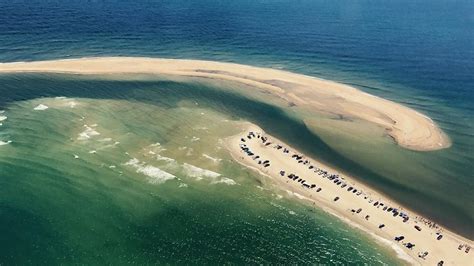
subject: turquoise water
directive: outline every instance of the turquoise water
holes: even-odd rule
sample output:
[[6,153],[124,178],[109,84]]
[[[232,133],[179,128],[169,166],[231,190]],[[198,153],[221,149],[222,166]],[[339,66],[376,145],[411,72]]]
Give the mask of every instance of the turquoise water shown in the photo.
[[[264,179],[232,163],[225,152],[217,149],[218,140],[235,132],[235,127],[226,125],[242,119],[258,123],[266,130],[308,153],[343,169],[438,222],[470,238],[474,236],[472,160],[474,123],[473,119],[474,27],[471,2],[415,1],[378,3],[373,1],[348,2],[310,1],[235,1],[231,2],[209,1],[84,2],[80,1],[0,1],[0,61],[23,61],[90,56],[144,56],[220,60],[283,69],[347,83],[366,91],[410,106],[433,118],[453,140],[453,146],[447,150],[425,153],[403,150],[383,138],[358,138],[344,133],[333,124],[310,129],[286,111],[203,83],[181,83],[149,77],[122,78],[110,77],[78,77],[67,75],[17,74],[0,76],[0,109],[7,118],[0,127],[0,141],[12,143],[0,146],[0,204],[2,247],[0,262],[87,263],[114,263],[132,261],[138,263],[232,262],[239,263],[349,263],[394,262],[388,251],[317,210],[311,210],[286,197],[279,199]],[[152,184],[146,175],[127,163],[132,156],[179,177],[159,184]],[[184,167],[184,162],[210,170],[235,181],[237,185],[211,184],[217,180],[194,180]],[[163,153],[179,162],[177,166],[145,156],[142,150],[157,142],[169,146]],[[87,141],[77,140],[85,125],[97,124],[98,135]],[[89,152],[104,146],[107,152],[93,158]],[[32,110],[41,103],[50,108],[43,111]],[[214,131],[208,132],[195,129],[215,125]],[[110,144],[101,143],[99,138],[113,138]],[[215,163],[201,154],[222,160]],[[202,111],[209,120],[199,120]]]
[[[12,102],[6,106],[7,121],[2,127],[2,136],[8,136],[12,143],[2,146],[0,157],[2,175],[0,187],[2,251],[0,258],[5,264],[26,263],[55,264],[63,263],[106,264],[218,263],[257,264],[264,263],[399,264],[390,251],[373,243],[372,239],[340,222],[318,209],[310,208],[286,196],[286,192],[273,189],[267,180],[244,168],[231,160],[223,145],[222,138],[238,133],[239,119],[230,112],[217,112],[223,98],[229,102],[241,102],[241,96],[221,93],[212,88],[193,84],[177,84],[169,81],[127,82],[53,75],[13,75],[7,75],[1,84],[11,84],[20,91],[32,89],[46,94],[61,93],[64,97],[44,97]],[[158,168],[176,177],[168,180],[162,175],[153,175]],[[44,110],[34,110],[40,105],[49,106]],[[92,91],[95,98],[83,98]],[[23,85],[11,81],[21,81]]]

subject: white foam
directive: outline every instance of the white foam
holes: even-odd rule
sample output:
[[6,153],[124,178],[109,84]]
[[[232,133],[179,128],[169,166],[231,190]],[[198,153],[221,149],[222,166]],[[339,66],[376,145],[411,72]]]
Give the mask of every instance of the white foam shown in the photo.
[[125,163],[123,164],[126,166],[131,166],[136,168],[140,167],[143,163],[140,163],[140,162],[137,158],[133,158],[131,159]]
[[149,177],[148,182],[152,184],[157,184],[162,183],[168,180],[174,179],[176,177],[175,176],[160,169],[156,167],[152,166],[145,166],[145,167],[137,169],[137,172],[145,175]]
[[79,156],[74,154],[75,155],[73,155],[75,159],[79,159]]
[[95,154],[98,152],[96,150],[93,150],[89,151],[89,154]]
[[200,168],[190,164],[184,163],[183,166],[184,171],[187,176],[195,178],[198,180],[200,180],[204,178],[209,178],[213,179],[217,178],[221,176],[220,174],[209,170]]
[[163,148],[159,142],[152,144],[148,146],[149,148],[148,153],[154,155],[166,150],[167,149]]
[[368,233],[375,239],[379,241],[383,244],[390,247],[394,250],[397,255],[397,257],[408,262],[413,265],[417,262],[412,258],[399,246],[395,243],[389,240],[379,236],[362,226],[343,216],[337,214],[330,209],[326,208],[322,208],[326,211],[344,221],[351,226],[355,228],[357,228],[364,231]]
[[49,107],[43,104],[40,104],[34,108],[34,110],[41,111],[48,109]]
[[0,116],[0,122],[3,121],[5,121],[7,118],[7,116],[1,115]]
[[433,123],[433,120],[427,116],[418,112],[417,113],[418,115],[426,119],[432,123]]
[[175,161],[175,159],[164,156],[157,154],[156,155],[156,159],[159,161],[164,161],[170,163],[176,162]]
[[298,193],[293,193],[293,195],[300,199],[308,199],[306,200],[310,199]]
[[95,136],[100,135],[100,133],[96,131],[91,127],[87,126],[89,125],[84,125],[85,129],[83,132],[79,133],[79,137],[76,139],[81,140],[87,140]]
[[6,145],[11,143],[12,141],[11,140],[5,141],[1,141],[0,139],[0,146]]
[[68,103],[69,107],[71,108],[75,108],[76,105],[77,107],[77,103],[75,101],[71,101],[69,102]]
[[215,158],[210,156],[206,154],[202,154],[203,157],[213,161],[215,163],[217,163],[221,161],[223,159],[217,158]]
[[184,183],[180,183],[178,187],[180,188],[184,188],[189,186],[188,185]]
[[311,200],[311,199],[302,195],[298,193],[287,190],[285,191],[290,195],[297,197],[298,199],[305,200]]
[[289,214],[291,215],[295,215],[297,214],[293,211],[289,211]]
[[112,144],[108,144],[104,146],[98,148],[98,150],[102,150],[115,147],[119,144],[120,144],[120,142],[116,142]]
[[159,184],[175,178],[177,177],[156,167],[149,165],[144,164],[146,163],[140,162],[138,159],[134,158],[123,164],[135,168],[137,173],[145,174],[148,178],[148,182],[152,184]]
[[193,136],[191,140],[191,142],[194,142],[200,140],[200,138]]
[[370,235],[378,240],[382,243],[390,247],[394,250],[397,255],[397,257],[408,262],[412,264],[416,263],[415,262],[401,247],[394,243],[371,232],[370,231]]
[[236,185],[237,183],[232,179],[224,177],[220,178],[222,179],[216,180],[211,182],[211,184],[220,184],[220,183],[228,185]]
[[103,142],[107,142],[112,141],[112,138],[101,138],[103,139],[99,139],[98,141]]
[[[65,105],[71,108],[75,108],[78,104],[75,100],[72,99],[70,100],[64,104],[63,103],[63,107]],[[55,99],[60,100],[65,100],[69,98],[62,96],[58,96],[60,97],[55,97]]]

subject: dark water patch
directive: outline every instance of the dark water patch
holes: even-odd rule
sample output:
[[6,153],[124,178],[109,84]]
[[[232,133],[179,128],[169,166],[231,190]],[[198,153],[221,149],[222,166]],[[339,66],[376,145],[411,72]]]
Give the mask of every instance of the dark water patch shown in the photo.
[[[344,234],[328,230],[323,221],[317,221],[317,227],[314,226],[314,213],[299,212],[296,217],[277,209],[260,209],[258,215],[254,215],[252,210],[236,202],[221,201],[216,205],[234,206],[224,214],[220,213],[221,208],[217,208],[199,201],[191,203],[192,212],[183,211],[183,207],[177,206],[168,206],[158,216],[152,216],[142,224],[134,226],[132,230],[137,232],[135,236],[143,240],[140,248],[148,255],[149,262],[169,262],[173,264],[186,264],[190,263],[207,264],[212,263],[250,264],[275,263],[279,264],[308,263],[322,263],[332,258],[342,264],[353,263],[364,263],[359,256],[339,256],[335,254],[354,254],[354,250],[349,250],[334,239],[341,239]],[[302,242],[296,243],[291,241],[296,235]],[[356,244],[362,253],[365,248]],[[302,246],[298,243],[307,243]],[[217,221],[214,217],[220,217]]]
[[47,219],[33,213],[33,211],[26,208],[22,209],[10,206],[4,204],[0,204],[0,263],[10,264],[10,263],[26,265],[42,264],[47,265],[54,265],[61,261],[72,259],[69,247],[64,243],[64,239],[51,225]]

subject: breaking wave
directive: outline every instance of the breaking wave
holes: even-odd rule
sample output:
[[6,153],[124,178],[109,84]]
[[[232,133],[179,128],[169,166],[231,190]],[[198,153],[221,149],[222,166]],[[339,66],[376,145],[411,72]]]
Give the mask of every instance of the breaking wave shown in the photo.
[[220,184],[218,183],[229,185],[236,185],[237,183],[232,179],[224,177],[221,178],[221,179],[213,181],[213,182],[210,183],[213,184]]
[[126,166],[130,166],[136,169],[136,172],[139,173],[143,174],[147,177],[147,181],[152,184],[158,184],[163,183],[169,180],[176,178],[177,177],[156,167],[150,165],[146,165],[144,162],[140,162],[138,159],[134,158],[123,164]]
[[235,185],[236,183],[235,181],[229,178],[224,177],[220,178],[221,174],[214,172],[210,170],[200,168],[196,166],[190,164],[184,163],[183,165],[183,169],[186,175],[190,177],[196,178],[198,181],[203,179],[206,178],[211,180],[211,184],[221,184],[219,183],[230,185]]
[[6,145],[11,143],[12,141],[11,140],[7,141],[1,141],[0,139],[0,146]]
[[203,157],[208,159],[214,162],[215,163],[217,163],[221,161],[223,159],[217,158],[215,158],[203,153],[202,155]]
[[195,178],[199,180],[203,179],[204,177],[209,178],[217,178],[221,176],[220,174],[212,171],[200,168],[196,166],[185,163],[184,162],[183,167],[184,171],[187,176]]
[[42,111],[48,109],[49,107],[43,104],[40,104],[38,105],[33,109],[37,111]]
[[93,127],[86,125],[84,125],[85,129],[83,132],[79,133],[78,140],[87,140],[95,136],[101,135],[100,134],[100,133],[93,129]]

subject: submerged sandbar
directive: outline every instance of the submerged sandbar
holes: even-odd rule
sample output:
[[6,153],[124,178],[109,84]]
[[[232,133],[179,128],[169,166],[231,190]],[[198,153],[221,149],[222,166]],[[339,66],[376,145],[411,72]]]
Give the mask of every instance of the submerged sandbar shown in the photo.
[[285,102],[287,106],[296,106],[309,112],[322,113],[328,113],[347,118],[364,120],[383,128],[387,134],[399,145],[408,149],[420,151],[428,151],[446,148],[451,145],[450,139],[430,118],[412,109],[405,106],[364,92],[348,85],[285,71],[237,64],[211,61],[130,57],[99,57],[89,58],[28,62],[0,63],[0,72],[41,72],[91,74],[157,74],[204,78],[241,83],[258,89]]

